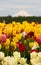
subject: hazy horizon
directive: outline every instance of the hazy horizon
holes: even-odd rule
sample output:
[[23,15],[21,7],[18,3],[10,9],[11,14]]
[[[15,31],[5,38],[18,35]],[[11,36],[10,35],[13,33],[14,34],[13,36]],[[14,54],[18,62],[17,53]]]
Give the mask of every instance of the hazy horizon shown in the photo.
[[41,16],[41,0],[0,0],[0,16],[5,16],[12,15],[12,17],[15,13],[16,14],[21,11],[24,11],[32,15],[33,16]]

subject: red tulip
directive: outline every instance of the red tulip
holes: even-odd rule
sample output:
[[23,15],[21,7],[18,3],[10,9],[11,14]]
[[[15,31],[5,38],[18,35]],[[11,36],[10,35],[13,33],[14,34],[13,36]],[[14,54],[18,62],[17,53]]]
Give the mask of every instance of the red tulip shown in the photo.
[[21,42],[20,42],[16,44],[16,47],[19,48],[23,47],[23,43]]
[[26,50],[26,46],[24,46],[20,48],[19,49],[21,53],[25,51]]
[[31,31],[27,34],[32,37],[33,35],[34,37],[34,32]]
[[27,39],[28,39],[28,35],[25,35],[24,38]]
[[33,40],[37,41],[37,38],[35,37],[33,37]]
[[41,33],[36,40],[40,45],[41,43]]
[[13,49],[13,47],[10,47],[10,51],[14,50]]
[[26,50],[26,46],[21,42],[19,43],[17,43],[17,47],[21,53],[25,51]]
[[38,50],[33,49],[35,50],[30,50],[30,53],[34,52],[38,52]]

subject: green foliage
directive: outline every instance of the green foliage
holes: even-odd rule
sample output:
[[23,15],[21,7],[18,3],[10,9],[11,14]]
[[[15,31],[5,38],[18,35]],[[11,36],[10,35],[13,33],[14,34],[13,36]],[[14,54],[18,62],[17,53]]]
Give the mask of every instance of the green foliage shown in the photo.
[[22,21],[34,22],[33,21],[35,22],[38,21],[40,24],[41,22],[41,16],[39,17],[32,16],[26,17],[20,17],[22,16],[17,17],[13,17],[9,15],[10,16],[6,16],[0,17],[0,22],[3,22],[5,19],[6,23],[11,23],[12,21],[21,22],[22,24]]

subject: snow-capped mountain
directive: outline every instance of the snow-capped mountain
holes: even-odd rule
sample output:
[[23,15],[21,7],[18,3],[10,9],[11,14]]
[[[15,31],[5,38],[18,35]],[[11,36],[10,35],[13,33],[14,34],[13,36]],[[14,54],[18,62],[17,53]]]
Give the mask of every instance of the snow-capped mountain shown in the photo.
[[23,16],[27,17],[25,16],[30,16],[32,15],[24,11],[22,11],[18,12],[18,13],[13,15],[13,17]]

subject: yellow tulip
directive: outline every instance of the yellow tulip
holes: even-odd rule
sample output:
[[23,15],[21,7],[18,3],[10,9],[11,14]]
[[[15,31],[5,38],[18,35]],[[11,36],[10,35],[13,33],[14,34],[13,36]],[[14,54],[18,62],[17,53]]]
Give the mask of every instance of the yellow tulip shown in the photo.
[[31,49],[35,44],[38,48],[39,44],[38,43],[34,41],[35,42],[31,42],[30,41],[29,46]]
[[9,45],[4,47],[7,49],[9,49]]
[[31,43],[30,41],[29,46],[31,49],[34,45],[34,43],[32,42]]
[[24,45],[26,42],[26,40],[24,40]]
[[7,46],[10,45],[10,39],[6,39],[6,42],[3,44]]
[[19,41],[16,36],[15,38],[14,36],[13,41],[18,42]]
[[0,51],[2,47],[2,46],[0,43]]
[[16,37],[19,41],[22,37],[22,34],[20,33],[21,34],[16,34]]
[[12,45],[15,49],[16,47],[16,42],[14,41],[15,42],[11,42],[11,47]]

